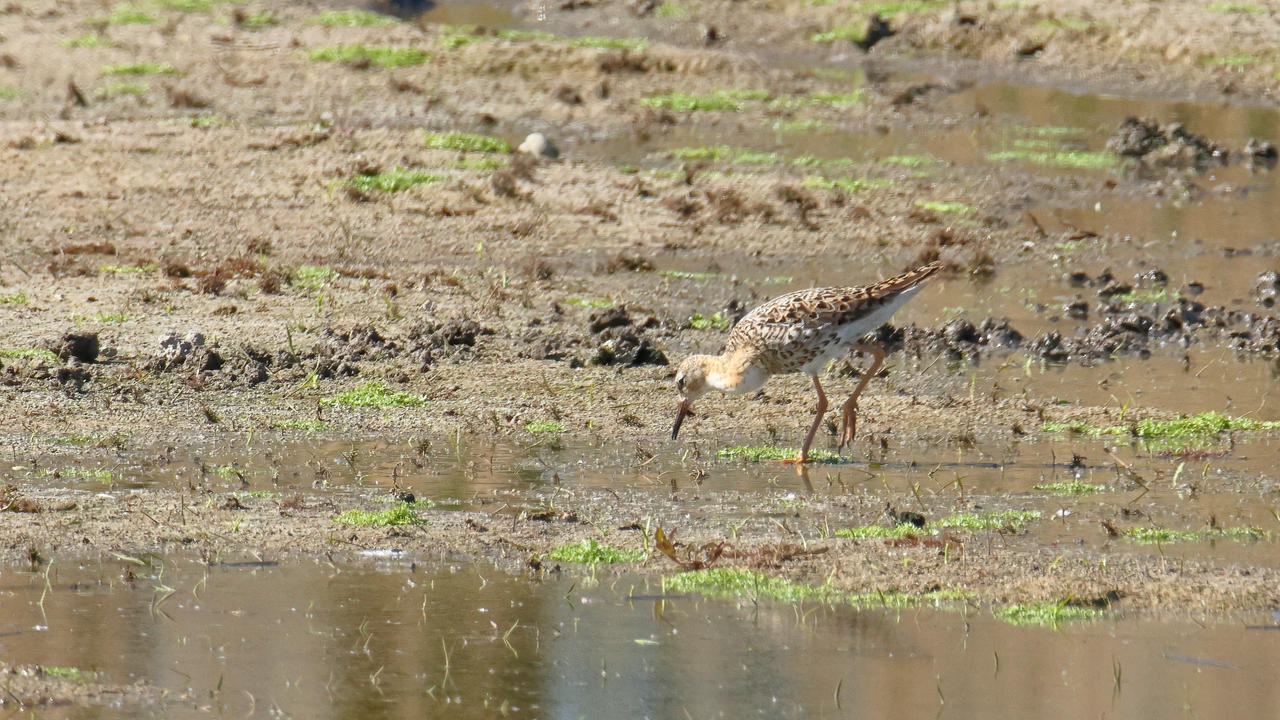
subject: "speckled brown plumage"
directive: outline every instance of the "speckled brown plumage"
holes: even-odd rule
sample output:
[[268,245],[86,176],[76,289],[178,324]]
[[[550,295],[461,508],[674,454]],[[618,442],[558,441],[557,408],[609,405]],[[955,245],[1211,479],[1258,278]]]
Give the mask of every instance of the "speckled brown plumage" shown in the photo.
[[803,463],[828,402],[817,377],[827,363],[854,349],[869,354],[874,361],[842,408],[841,448],[852,440],[856,429],[858,396],[883,364],[885,353],[879,346],[859,344],[861,338],[882,324],[918,290],[921,285],[943,267],[936,262],[872,285],[857,287],[827,287],[797,291],[773,299],[752,310],[733,327],[719,356],[694,355],[684,359],[676,373],[676,386],[681,398],[671,436],[675,439],[693,401],[710,387],[735,394],[757,390],[773,374],[804,372],[812,378],[818,397],[817,413],[795,462]]
[[895,308],[895,301],[905,292],[914,289],[941,269],[940,263],[933,263],[869,286],[812,288],[779,296],[755,308],[735,325],[726,341],[721,355],[751,354],[771,374],[800,372],[820,358],[843,354],[847,346],[884,322],[876,311]]

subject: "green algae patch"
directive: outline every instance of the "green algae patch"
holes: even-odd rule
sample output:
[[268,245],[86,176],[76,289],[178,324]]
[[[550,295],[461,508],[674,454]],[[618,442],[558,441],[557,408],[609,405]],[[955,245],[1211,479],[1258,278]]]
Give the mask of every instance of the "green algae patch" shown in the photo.
[[138,62],[106,65],[101,68],[101,73],[105,75],[145,75],[180,74],[180,70],[169,64],[144,61]]
[[73,681],[77,681],[81,680],[84,674],[81,669],[71,666],[39,666],[39,672],[44,675]]
[[1139,526],[1128,528],[1123,535],[1129,539],[1140,544],[1167,544],[1185,542],[1196,542],[1218,540],[1227,540],[1235,542],[1253,542],[1269,538],[1271,534],[1259,528],[1251,526],[1247,527],[1212,528],[1192,531]]
[[360,10],[330,10],[311,19],[312,23],[329,27],[364,27],[396,24],[397,20],[392,17],[373,12]]
[[320,400],[322,406],[369,407],[388,408],[421,406],[427,402],[421,395],[402,391],[393,393],[383,382],[373,381],[351,390]]
[[639,101],[642,105],[681,112],[696,111],[740,111],[745,101],[761,101],[769,99],[769,93],[763,90],[747,89],[716,90],[707,95],[698,95],[676,92],[646,97]]
[[551,420],[541,420],[528,423],[523,428],[528,432],[532,434],[557,434],[565,432],[566,428],[562,422]]
[[379,527],[423,524],[427,522],[426,518],[415,512],[410,504],[405,502],[399,502],[393,507],[379,511],[369,511],[353,509],[342,512],[332,518],[334,522],[346,525],[370,527]]
[[366,63],[382,67],[397,67],[421,65],[431,58],[430,54],[421,49],[381,45],[366,45],[358,43],[324,47],[313,49],[308,54],[309,60],[322,62]]
[[1049,492],[1057,496],[1082,496],[1104,491],[1106,486],[1088,483],[1077,479],[1072,480],[1038,484],[1034,486],[1035,489]]
[[1121,157],[1113,153],[1102,151],[1058,150],[1021,148],[988,153],[985,158],[991,162],[1016,162],[1071,169],[1094,170],[1110,169],[1120,165],[1122,161]]
[[838,537],[853,539],[897,539],[929,533],[928,531],[908,523],[904,523],[893,527],[873,524],[837,530],[834,535]]
[[447,133],[427,133],[424,140],[426,147],[433,149],[455,150],[465,152],[504,153],[512,153],[512,146],[502,139],[480,134],[457,132]]
[[778,163],[781,159],[777,153],[757,151],[744,148],[739,148],[728,146],[702,146],[692,147],[676,148],[670,151],[675,158],[683,160],[708,160],[732,164],[755,165],[761,165]]
[[381,173],[356,175],[347,183],[352,187],[363,192],[378,191],[389,193],[399,192],[420,184],[441,182],[449,179],[444,176],[431,174],[418,170],[411,170],[400,167],[396,167],[391,170]]
[[1099,619],[1103,612],[1094,608],[1072,606],[1064,603],[1020,603],[1001,608],[993,612],[996,618],[1012,625],[1021,626],[1035,626],[1055,628],[1064,622],[1086,621]]
[[830,190],[836,190],[851,194],[870,189],[886,187],[892,185],[892,181],[886,180],[865,178],[843,177],[830,179],[818,176],[809,176],[804,179],[802,184],[807,187]]
[[584,564],[610,564],[643,561],[645,553],[639,550],[628,550],[600,544],[594,539],[589,539],[581,542],[558,546],[550,552],[549,557],[557,561]]
[[[756,462],[794,459],[799,453],[799,449],[766,445],[762,446],[738,446],[722,448],[716,455],[722,459],[737,459],[749,462]],[[842,458],[838,454],[823,450],[809,450],[809,462],[825,462],[830,463],[841,462]]]
[[1025,511],[1010,510],[988,513],[966,513],[954,514],[940,519],[931,524],[937,527],[952,528],[977,531],[992,530],[1000,530],[1014,532],[1022,530],[1026,524],[1033,520],[1039,519],[1043,514],[1039,511]]
[[729,320],[723,312],[716,312],[709,316],[696,313],[689,317],[686,324],[690,328],[699,330],[712,329],[724,331],[728,329],[730,324]]

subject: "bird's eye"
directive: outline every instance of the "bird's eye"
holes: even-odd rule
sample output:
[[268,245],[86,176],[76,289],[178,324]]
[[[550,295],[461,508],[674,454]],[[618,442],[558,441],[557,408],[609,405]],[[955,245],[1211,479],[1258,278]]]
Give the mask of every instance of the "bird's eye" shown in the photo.
[[684,376],[677,376],[675,381],[676,385],[678,391],[682,392],[684,387],[685,381]]

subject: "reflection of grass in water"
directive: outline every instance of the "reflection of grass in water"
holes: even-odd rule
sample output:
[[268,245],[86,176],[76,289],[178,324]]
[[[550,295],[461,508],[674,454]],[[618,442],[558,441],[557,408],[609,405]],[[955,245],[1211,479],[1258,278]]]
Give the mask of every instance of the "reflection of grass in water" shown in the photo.
[[637,550],[628,550],[600,544],[593,538],[577,543],[562,545],[553,549],[549,555],[553,560],[586,564],[638,562],[644,559],[645,555],[643,551]]
[[1055,628],[1061,623],[1073,621],[1082,621],[1098,619],[1102,614],[1100,610],[1093,608],[1070,606],[1063,603],[1027,603],[1010,605],[994,612],[996,618],[1013,625],[1024,626],[1041,626]]
[[[722,448],[717,454],[721,459],[738,459],[748,462],[755,462],[792,459],[798,456],[799,450],[794,448],[786,448],[769,445],[762,446],[738,446]],[[827,451],[810,449],[808,456],[809,462],[839,462],[843,459],[838,454]]]
[[1091,484],[1077,479],[1069,481],[1062,481],[1038,484],[1034,486],[1035,489],[1047,491],[1058,496],[1081,496],[1099,492],[1106,489],[1104,485]]
[[1205,530],[1191,531],[1139,526],[1126,529],[1124,536],[1140,544],[1164,544],[1215,540],[1222,539],[1238,542],[1258,541],[1270,537],[1270,533],[1254,526],[1244,527],[1210,528]]

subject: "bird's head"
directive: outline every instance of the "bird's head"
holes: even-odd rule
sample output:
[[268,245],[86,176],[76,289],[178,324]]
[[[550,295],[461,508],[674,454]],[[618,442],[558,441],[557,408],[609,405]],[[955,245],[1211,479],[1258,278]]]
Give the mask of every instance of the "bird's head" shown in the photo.
[[672,440],[676,439],[685,417],[693,414],[690,408],[693,401],[707,390],[707,361],[709,356],[701,355],[693,355],[686,358],[679,366],[675,378],[675,382],[679,400],[678,409],[672,431]]

